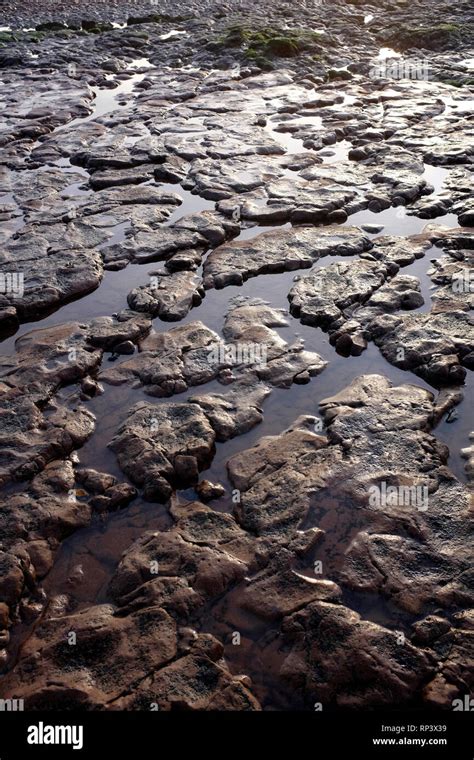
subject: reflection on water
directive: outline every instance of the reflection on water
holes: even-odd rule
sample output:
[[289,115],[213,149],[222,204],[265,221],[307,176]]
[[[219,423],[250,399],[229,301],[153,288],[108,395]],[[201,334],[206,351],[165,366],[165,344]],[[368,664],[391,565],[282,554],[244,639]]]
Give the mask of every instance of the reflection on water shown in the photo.
[[[289,343],[302,338],[307,350],[318,352],[329,363],[325,370],[307,385],[294,385],[289,389],[274,388],[263,404],[264,416],[262,423],[243,435],[216,445],[216,453],[210,466],[201,476],[220,483],[226,488],[226,495],[211,505],[221,511],[231,511],[231,485],[227,476],[227,462],[230,457],[256,444],[262,436],[278,434],[290,426],[299,415],[318,415],[321,400],[340,391],[361,374],[382,373],[395,384],[413,383],[436,393],[425,381],[387,363],[373,343],[360,356],[345,358],[338,355],[329,343],[328,337],[322,330],[298,323],[288,315],[288,326],[277,329],[279,334]],[[97,520],[92,526],[76,534],[63,544],[55,569],[49,580],[51,588],[60,589],[67,585],[71,567],[78,563],[86,564],[96,581],[94,588],[98,599],[106,598],[106,581],[131,536],[137,537],[143,529],[152,529],[163,517],[162,507],[138,503],[106,522]],[[107,447],[130,406],[142,399],[155,404],[168,403],[169,399],[158,399],[147,396],[143,389],[132,389],[127,384],[120,386],[104,386],[104,394],[90,401],[89,407],[97,419],[97,428],[94,435],[79,452],[80,465],[110,472],[121,480],[127,480],[119,470],[114,454]],[[223,316],[236,296],[262,297],[273,306],[288,311],[287,294],[296,275],[293,271],[250,279],[242,286],[209,291],[201,306],[186,316],[184,323],[200,319],[218,334],[222,333]],[[469,374],[465,392],[465,400],[458,408],[458,419],[452,423],[442,422],[434,433],[449,446],[451,453],[449,466],[460,479],[465,480],[463,461],[459,455],[459,449],[467,444],[469,429],[469,410],[474,402],[474,385]],[[427,270],[431,258],[439,255],[440,249],[431,248],[423,259],[417,260],[403,271],[420,276],[425,297],[429,298]],[[370,618],[385,622],[391,609],[375,598],[357,600],[360,610]],[[225,388],[215,381],[200,388],[195,387],[172,398],[180,402],[196,392],[225,392]],[[196,495],[192,489],[176,494],[180,500],[195,499]],[[333,257],[320,260],[315,266],[319,267],[346,257]],[[80,597],[85,602],[96,598],[87,595],[93,590],[90,584]],[[154,330],[167,330],[170,326],[155,319]],[[103,558],[100,549],[103,541],[105,549]],[[395,625],[394,615],[401,615],[394,610],[391,620]]]
[[[274,388],[263,404],[264,417],[262,422],[246,434],[216,445],[214,460],[201,477],[224,484],[226,495],[211,505],[218,510],[231,511],[231,486],[227,476],[227,462],[230,457],[256,444],[260,437],[282,433],[299,415],[319,415],[319,402],[341,390],[362,374],[381,373],[395,384],[412,383],[438,393],[424,381],[387,363],[373,342],[360,356],[345,358],[338,355],[321,329],[303,325],[289,315],[287,295],[297,275],[294,271],[251,278],[242,286],[208,291],[201,305],[190,312],[180,324],[199,320],[222,336],[223,318],[235,297],[261,298],[288,315],[288,325],[277,330],[289,344],[303,338],[306,350],[314,351],[328,361],[327,368],[307,385],[294,385],[289,389]],[[128,508],[114,514],[94,517],[91,526],[77,532],[62,544],[54,566],[44,583],[48,595],[65,593],[72,596],[78,606],[109,600],[108,583],[123,551],[146,530],[166,530],[171,521],[166,507],[136,499]],[[106,271],[99,287],[84,297],[69,303],[41,319],[21,326],[16,334],[1,342],[1,354],[13,354],[16,339],[35,328],[51,326],[70,321],[86,322],[98,316],[109,316],[127,306],[126,298],[129,291],[147,281],[149,271],[157,270],[157,263],[131,264],[118,272]],[[130,407],[141,399],[153,404],[169,403],[169,399],[159,399],[147,396],[144,390],[126,385],[104,387],[104,392],[86,403],[96,417],[96,432],[78,452],[79,465],[111,473],[121,481],[126,480],[108,446]],[[243,631],[242,646],[228,649],[227,659],[233,671],[251,673],[258,696],[274,704],[288,705],[289,696],[277,693],[278,686],[272,679],[284,656],[269,624],[248,615],[240,623]],[[343,504],[330,489],[321,494],[308,519],[328,530],[323,552],[325,564],[335,572],[342,553],[354,532],[360,527],[350,505]],[[459,454],[460,449],[467,446],[471,423],[468,411],[474,407],[474,385],[470,372],[464,389],[465,399],[458,407],[455,422],[441,421],[435,433],[451,450],[449,465],[458,478],[465,480],[464,463]],[[428,221],[407,214],[405,207],[390,208],[378,213],[365,210],[350,216],[346,225],[375,224],[384,226],[380,234],[404,236],[421,233]],[[141,70],[113,89],[94,87],[93,113],[59,128],[56,132],[113,112],[123,107],[119,102],[147,75]],[[403,613],[374,594],[346,594],[345,601],[367,618],[403,630],[406,622]],[[282,122],[277,115],[267,121],[266,132],[288,152],[298,154],[304,151],[302,141],[276,128],[322,127],[322,117],[295,118]],[[151,183],[165,191],[177,192],[183,200],[163,226],[169,226],[187,214],[215,209],[214,202],[203,199],[177,185]],[[433,285],[427,274],[431,260],[441,255],[443,250],[433,247],[420,259],[400,271],[419,278],[425,303],[418,311],[429,311]],[[214,608],[206,611],[201,627],[225,640],[231,630],[220,621],[218,601]],[[343,140],[319,152],[326,164],[346,160],[351,142]],[[426,165],[423,177],[434,189],[435,194],[442,192],[448,169]],[[172,401],[182,401],[198,392],[226,392],[226,388],[215,381],[174,396]],[[244,227],[237,239],[248,240],[262,231],[290,227],[286,225]],[[122,240],[130,224],[126,222],[114,228],[114,237],[108,244]],[[433,221],[451,227],[458,227],[457,216],[449,214]],[[149,60],[141,58],[128,65],[131,71],[150,68]],[[324,257],[314,264],[316,269],[350,257]],[[63,190],[63,196],[73,196],[83,193],[79,182]],[[264,656],[255,641],[262,632],[266,632],[268,645]],[[177,494],[175,498],[183,500],[197,498],[192,488]],[[387,48],[381,48],[378,60],[401,55]],[[78,171],[87,175],[64,159],[56,164],[66,171]],[[152,326],[157,331],[167,331],[171,326],[155,318]],[[174,30],[162,36],[163,41],[182,32]],[[102,369],[109,368],[110,354],[105,354]],[[237,589],[227,596],[227,605],[232,604],[232,595],[241,593]],[[343,100],[347,106],[356,99],[350,95]],[[21,226],[23,220],[21,216],[9,224]],[[368,24],[374,17],[369,13],[364,20]],[[305,575],[309,570],[301,566],[298,571]],[[285,176],[296,177],[289,169]],[[463,106],[453,101],[451,108]]]
[[373,212],[369,210],[361,211],[351,215],[344,226],[359,226],[363,224],[375,224],[384,226],[383,233],[387,235],[406,236],[414,235],[422,233],[426,225],[433,222],[433,223],[451,227],[459,227],[457,216],[453,214],[448,214],[432,220],[423,219],[413,216],[408,215],[404,206],[398,207],[391,207],[380,212]]

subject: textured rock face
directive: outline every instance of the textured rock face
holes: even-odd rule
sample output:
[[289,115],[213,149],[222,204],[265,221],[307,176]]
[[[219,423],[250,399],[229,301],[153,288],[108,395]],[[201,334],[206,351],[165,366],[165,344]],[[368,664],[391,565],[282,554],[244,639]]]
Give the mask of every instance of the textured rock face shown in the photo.
[[139,312],[145,312],[153,316],[157,316],[166,321],[179,321],[194,307],[200,304],[204,295],[204,291],[201,284],[201,279],[192,272],[178,272],[170,274],[156,276],[157,282],[149,286],[142,286],[130,292],[127,299],[131,308]]
[[102,277],[102,261],[98,252],[91,249],[87,252],[77,248],[59,252],[54,257],[47,254],[50,241],[44,238],[38,238],[31,249],[23,246],[20,242],[12,245],[4,251],[0,265],[0,272],[4,281],[8,283],[9,276],[18,280],[18,287],[13,279],[11,294],[7,293],[1,296],[1,308],[11,307],[15,309],[17,318],[22,320],[39,312],[56,306],[78,296],[86,294],[98,286]]
[[0,697],[24,699],[26,710],[303,710],[451,709],[454,700],[472,693],[473,629],[472,511],[473,435],[468,415],[472,404],[473,334],[472,71],[471,10],[464,4],[383,2],[371,15],[357,2],[308,3],[190,0],[184,8],[169,0],[153,11],[148,0],[96,0],[95,5],[35,0],[25,4],[4,0],[0,36],[0,342]]
[[472,303],[470,280],[472,257],[471,251],[472,241],[470,233],[439,231],[434,230],[432,234],[449,252],[438,259],[428,273],[434,284],[439,286],[432,297],[431,311],[423,314],[407,315],[383,315],[373,331],[374,339],[386,359],[402,368],[410,369],[436,387],[461,384],[466,376],[466,369],[472,366],[474,332],[471,317],[469,313]]
[[344,311],[355,304],[361,304],[368,300],[374,291],[380,287],[388,273],[387,268],[377,262],[366,261],[362,260],[354,263],[336,263],[320,269],[313,270],[310,275],[303,276],[289,293],[292,314],[300,317],[303,322],[315,326],[327,326],[335,328],[340,325],[344,315]]
[[[104,380],[120,383],[137,376],[151,395],[170,396],[186,389],[188,384],[199,385],[215,378],[231,386],[227,392],[192,396],[184,403],[154,405],[141,402],[133,408],[110,445],[117,456],[120,467],[135,484],[143,487],[146,498],[166,501],[172,493],[172,486],[197,482],[198,473],[212,461],[215,440],[223,441],[246,432],[261,422],[263,417],[261,405],[270,392],[270,386],[287,389],[294,383],[305,383],[324,369],[325,363],[317,354],[304,351],[300,345],[288,346],[272,327],[288,324],[281,313],[260,303],[233,306],[228,313],[223,330],[226,343],[200,323],[193,323],[162,334],[151,335],[142,342],[142,352],[116,369],[105,373]],[[234,373],[239,373],[241,379],[237,381]]]
[[[345,473],[340,486],[331,493],[343,511],[352,503],[358,514],[356,523],[361,530],[346,549],[339,581],[360,590],[381,589],[398,604],[414,612],[422,610],[437,595],[438,604],[471,603],[468,588],[469,549],[462,548],[464,530],[469,521],[469,496],[445,469],[446,451],[426,432],[437,417],[431,394],[411,386],[392,388],[382,377],[368,376],[359,379],[337,396],[321,403],[327,426],[327,439],[319,436],[299,425],[278,437],[263,439],[255,448],[234,457],[229,462],[230,479],[241,492],[241,499],[235,513],[243,526],[259,535],[274,535],[283,538],[310,519],[318,519],[319,525],[324,524],[326,508],[321,500],[338,473]],[[416,533],[416,537],[402,537],[393,532],[400,519]],[[420,499],[406,499],[404,489],[418,484]],[[450,536],[448,540],[440,517],[448,511],[450,515]],[[394,487],[395,497],[384,501],[382,483]],[[416,591],[410,590],[410,581],[417,576]],[[373,499],[379,489],[379,499]]]
[[[446,452],[426,431],[434,424],[437,414],[432,395],[413,386],[391,387],[382,377],[368,376],[359,379],[335,397],[321,402],[327,429],[327,439],[308,431],[308,420],[302,420],[282,435],[261,440],[255,448],[231,458],[229,465],[230,478],[241,495],[235,514],[242,526],[259,536],[285,542],[300,527],[316,523],[324,532],[317,540],[316,557],[322,557],[321,567],[344,588],[365,593],[379,592],[414,617],[426,614],[435,605],[447,612],[472,605],[471,576],[471,553],[464,540],[465,532],[472,529],[469,494],[444,467]],[[320,601],[309,603],[299,612],[283,617],[282,632],[289,649],[280,673],[299,693],[306,707],[318,702],[349,707],[390,703],[395,692],[398,702],[410,701],[427,681],[433,684],[425,692],[428,703],[440,677],[445,684],[449,665],[435,643],[449,626],[444,618],[428,649],[419,649],[419,636],[414,632],[412,644],[383,627],[360,618],[354,611],[319,596]],[[269,593],[251,611],[265,617],[268,603],[274,605],[281,592],[286,606],[292,595],[286,581],[283,590]],[[406,487],[418,483],[424,484],[426,500],[406,499]],[[459,672],[452,671],[447,680],[451,685],[440,700],[448,700],[459,682]],[[395,497],[373,499],[373,492],[383,495],[382,483],[394,487]],[[468,647],[469,635],[461,630],[449,634]],[[351,533],[346,533],[344,511],[353,512]],[[381,676],[390,686],[380,691]],[[404,526],[405,535],[400,535],[400,525]]]
[[[150,709],[157,703],[160,709],[170,709],[177,706],[189,709],[219,709],[220,704],[226,705],[225,693],[236,709],[258,709],[258,704],[245,686],[220,663],[220,644],[209,636],[200,636],[183,652],[180,634],[175,622],[162,608],[152,607],[124,617],[115,616],[112,606],[104,605],[87,609],[75,615],[49,619],[42,624],[31,643],[32,647],[25,655],[19,675],[25,674],[24,686],[18,690],[19,698],[25,699],[32,709],[123,709],[127,707]],[[129,691],[131,677],[140,684],[131,697],[123,697],[123,693]],[[67,642],[67,636],[71,631],[76,634],[76,645],[70,646]],[[109,653],[113,653],[113,668],[108,660]],[[33,656],[39,647],[42,657]],[[34,686],[28,685],[32,676]],[[54,673],[54,685],[50,682]]]
[[239,241],[227,244],[216,249],[210,254],[204,265],[204,284],[206,288],[242,284],[244,280],[257,275],[309,267],[322,256],[331,255],[353,255],[372,248],[369,239],[357,228],[341,228],[327,227],[318,229],[308,228],[262,233],[250,241]]
[[316,602],[309,605],[302,611],[289,616],[284,622],[284,640],[289,645],[290,651],[282,666],[282,675],[290,687],[297,689],[305,695],[305,702],[308,707],[312,698],[320,704],[332,703],[343,709],[360,706],[370,707],[391,704],[394,698],[399,705],[407,702],[433,672],[432,660],[427,654],[408,643],[401,647],[397,641],[397,634],[373,623],[363,620],[354,612],[344,607],[322,602]]
[[[376,375],[361,377],[337,395],[321,402],[327,436],[312,433],[313,418],[300,419],[285,433],[262,439],[255,447],[233,457],[229,464],[230,478],[240,494],[234,518],[195,502],[171,507],[173,524],[168,530],[144,534],[123,555],[109,588],[116,607],[99,606],[42,622],[30,644],[32,653],[39,646],[43,656],[33,661],[27,648],[18,667],[7,678],[7,686],[37,707],[54,706],[60,698],[73,705],[88,705],[110,709],[146,709],[153,700],[164,710],[179,706],[193,709],[259,709],[245,679],[230,675],[222,659],[227,648],[208,635],[191,633],[203,607],[212,603],[224,631],[246,627],[246,616],[277,627],[280,632],[274,661],[275,643],[263,636],[259,643],[262,661],[289,688],[300,706],[313,709],[315,703],[343,707],[390,705],[395,695],[398,704],[412,704],[423,697],[428,704],[445,703],[466,686],[462,661],[470,642],[465,614],[473,606],[469,547],[464,540],[470,524],[469,492],[451,476],[445,465],[447,452],[429,432],[440,412],[431,393],[411,385],[392,387],[386,379]],[[405,613],[405,634],[366,619],[343,603],[343,591],[381,594]],[[121,671],[112,679],[98,654],[106,644],[112,648]],[[372,488],[383,484],[396,489],[395,496],[374,500]],[[77,632],[78,649],[62,643],[61,626]],[[420,484],[422,499],[407,500],[401,488]],[[9,589],[18,585],[13,565],[8,566]],[[355,512],[348,535],[344,511]],[[32,690],[28,676],[34,667],[36,687]],[[148,635],[160,642],[150,653]],[[124,697],[122,682],[135,683]],[[83,477],[83,483],[98,481],[92,473]],[[142,453],[134,468],[146,460]],[[46,681],[54,673],[54,687]],[[435,604],[439,615],[429,615]]]
[[470,240],[454,233],[452,239],[446,239],[446,232],[433,230],[424,235],[403,241],[385,237],[377,238],[373,249],[359,261],[341,262],[315,268],[307,275],[302,276],[289,292],[290,312],[305,324],[321,327],[329,332],[332,343],[340,353],[358,355],[367,345],[367,340],[374,340],[387,360],[404,369],[410,369],[435,386],[462,384],[466,374],[464,367],[471,367],[472,342],[473,334],[470,314],[471,294],[467,284],[470,276],[472,257],[469,251],[454,251],[437,259],[429,273],[434,283],[441,286],[432,296],[431,312],[409,316],[396,313],[417,309],[425,303],[418,279],[398,273],[400,266],[407,266],[417,258],[423,257],[430,245],[430,239],[441,245],[470,245]]
[[3,485],[15,480],[26,480],[42,470],[48,462],[68,455],[87,440],[94,430],[94,417],[90,412],[79,404],[70,404],[68,408],[58,405],[53,402],[48,405],[45,416],[32,401],[16,397],[11,393],[3,397],[0,409],[2,421],[2,455],[0,459],[0,478]]
[[210,461],[214,445],[215,435],[206,417],[197,405],[177,404],[169,404],[156,407],[150,404],[139,403],[131,411],[127,419],[110,445],[117,455],[120,466],[136,484],[143,487],[145,496],[166,500],[171,494],[170,481],[175,482],[191,483],[197,479],[198,472]]
[[123,606],[131,607],[140,605],[140,600],[153,598],[160,599],[164,607],[183,619],[192,618],[207,598],[215,598],[227,590],[235,583],[242,580],[250,564],[239,556],[244,548],[250,553],[252,549],[252,541],[230,518],[220,517],[197,502],[188,507],[174,528],[169,533],[145,535],[124,556],[112,580],[111,589],[113,596]]
[[[259,705],[248,689],[245,678],[231,675],[224,661],[222,644],[210,635],[196,633],[184,623],[191,621],[207,599],[219,595],[233,583],[242,579],[248,565],[238,556],[249,540],[229,516],[217,514],[197,503],[180,514],[175,528],[169,533],[144,535],[125,555],[115,573],[111,585],[111,592],[119,610],[110,605],[93,606],[74,614],[56,616],[52,612],[43,620],[22,659],[22,665],[10,677],[10,686],[34,709],[76,708],[123,709],[151,709],[154,703],[161,709],[259,709]],[[111,670],[106,653],[113,651],[115,665]],[[70,647],[67,638],[73,631],[76,644]],[[16,580],[11,569],[9,575],[11,587]],[[39,649],[42,655],[39,659],[35,654]],[[202,545],[210,539],[210,546]]]
[[[316,181],[280,179],[270,183],[266,188],[241,194],[226,201],[220,201],[217,205],[222,212],[232,214],[237,207],[242,219],[260,223],[278,222],[307,223],[335,222],[344,221],[347,217],[346,209],[353,209],[353,203],[358,196],[355,190],[328,184],[324,187],[324,181]],[[316,163],[320,160],[315,155],[311,158],[294,159],[298,167],[302,164],[302,176],[311,171],[305,168],[308,163]]]
[[[130,660],[136,657],[135,647],[139,647],[139,655],[136,662],[141,659],[141,667],[135,671],[138,678],[143,678],[149,670],[158,667],[176,656],[176,625],[163,610],[147,610],[125,619],[114,617],[112,607],[105,605],[88,609],[76,615],[46,620],[38,631],[37,643],[43,655],[40,660],[34,657],[35,648],[24,659],[25,674],[29,671],[34,673],[34,693],[30,697],[28,685],[24,685],[24,695],[35,709],[50,709],[63,703],[71,707],[104,706],[120,696],[127,683],[126,676]],[[114,667],[104,664],[103,655],[111,649],[114,654]],[[77,644],[73,646],[68,645],[67,635],[69,631],[75,631]],[[54,686],[50,683],[53,672],[56,676]],[[70,674],[65,678],[64,670],[66,666]],[[91,680],[95,686],[91,690]]]
[[[445,313],[444,314],[415,316],[387,319],[382,326],[380,335],[376,340],[387,359],[399,366],[409,368],[435,385],[450,385],[463,383],[467,371],[462,366],[464,358],[473,352],[473,327],[471,319],[465,312]],[[401,358],[396,360],[396,347],[402,347]]]
[[[18,140],[34,139],[50,132],[59,125],[67,122],[76,117],[86,116],[90,111],[90,105],[93,94],[90,88],[79,83],[64,73],[57,71],[45,81],[44,76],[31,72],[26,83],[11,77],[9,84],[9,91],[2,96],[3,108],[8,107],[8,114],[2,129],[2,143],[8,148]],[[25,116],[28,127],[25,131]]]
[[0,578],[0,592],[6,607],[6,623],[1,627],[7,629],[9,615],[13,622],[19,612],[24,622],[31,622],[44,610],[45,598],[37,588],[37,583],[46,576],[51,569],[55,552],[61,543],[70,533],[89,524],[91,510],[88,504],[79,500],[76,492],[73,466],[69,459],[62,463],[47,464],[42,473],[34,478],[28,488],[15,494],[1,503],[2,550],[0,556],[0,564],[2,571]]
[[119,384],[136,379],[145,386],[150,395],[169,396],[187,389],[191,385],[196,385],[214,379],[226,363],[209,359],[214,346],[219,344],[219,336],[200,322],[195,322],[174,328],[166,333],[153,333],[141,343],[141,351],[132,359],[123,363],[115,369],[107,370],[102,374],[103,381],[115,384]]
[[[283,326],[287,324],[280,313],[260,303],[255,305],[231,307],[227,316],[223,330],[226,342],[200,322],[194,322],[174,328],[166,333],[153,333],[140,343],[141,351],[130,360],[121,364],[118,368],[105,371],[101,376],[104,381],[113,385],[136,381],[143,385],[148,395],[161,397],[174,395],[195,386],[217,379],[226,384],[235,380],[232,370],[241,375],[247,384],[257,384],[261,379],[276,387],[290,387],[293,382],[307,382],[322,371],[327,364],[318,354],[304,350],[301,344],[288,345],[271,326]],[[228,397],[239,395],[237,388]]]
[[17,341],[17,352],[15,356],[3,358],[0,365],[2,394],[0,404],[2,423],[2,453],[0,463],[0,477],[3,484],[13,479],[20,480],[28,479],[42,470],[47,462],[67,455],[75,448],[85,442],[94,429],[94,417],[88,410],[78,403],[79,399],[71,399],[68,406],[58,404],[53,400],[49,401],[53,393],[62,385],[77,381],[97,368],[102,353],[89,345],[87,331],[77,324],[68,324],[28,333]]
[[263,383],[258,384],[242,382],[224,394],[209,394],[192,396],[188,401],[200,405],[210,422],[215,432],[217,441],[225,441],[235,436],[245,433],[261,422],[263,418],[263,411],[262,406],[265,399],[271,392],[269,387]]

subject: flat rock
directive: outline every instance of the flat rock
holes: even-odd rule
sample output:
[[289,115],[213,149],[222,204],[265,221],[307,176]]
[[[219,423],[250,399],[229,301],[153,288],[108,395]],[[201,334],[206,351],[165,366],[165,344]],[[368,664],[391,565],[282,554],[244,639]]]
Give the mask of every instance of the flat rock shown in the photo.
[[319,228],[303,227],[288,230],[265,232],[250,240],[244,240],[226,244],[215,249],[207,258],[204,265],[204,284],[206,288],[221,287],[228,285],[240,285],[248,278],[263,274],[309,267],[322,256],[331,255],[352,255],[366,251],[372,247],[372,243],[358,228],[348,227],[329,227]]
[[263,383],[253,384],[242,382],[234,384],[226,393],[210,393],[202,395],[195,395],[189,398],[189,402],[197,404],[202,408],[216,433],[216,440],[225,441],[232,437],[246,433],[262,421],[263,417],[262,403],[270,393],[270,388]]
[[308,706],[318,703],[325,707],[331,705],[340,708],[368,708],[385,704],[390,705],[395,697],[397,704],[408,703],[415,698],[423,682],[432,672],[432,663],[426,654],[408,643],[403,646],[397,645],[397,633],[374,623],[361,619],[357,613],[341,605],[318,601],[311,604],[287,618],[283,623],[284,640],[291,649],[281,668],[281,675],[291,688],[301,691],[304,705]]
[[54,251],[52,241],[42,236],[33,237],[24,242],[22,238],[7,246],[0,257],[0,273],[4,282],[0,302],[1,307],[14,307],[19,320],[23,321],[47,309],[56,308],[71,299],[89,292],[99,286],[103,273],[102,259],[99,252],[93,249],[83,250],[79,239],[78,247],[68,249],[66,240],[62,251]]
[[[34,709],[52,709],[56,706],[82,707],[110,709],[110,703],[119,697],[133,682],[142,680],[146,674],[173,659],[177,653],[177,635],[176,624],[164,610],[156,607],[125,617],[115,616],[112,605],[101,605],[87,608],[75,614],[48,618],[42,621],[23,653],[22,661],[5,684],[6,693],[16,692]],[[76,635],[76,645],[71,647],[68,643],[68,634],[72,630]],[[104,651],[115,653],[113,657],[114,666],[104,660]],[[40,650],[41,657],[34,656]]]
[[206,417],[198,405],[192,404],[167,403],[156,406],[144,402],[140,402],[132,408],[112,441],[109,445],[116,454],[121,468],[131,479],[134,483],[144,488],[145,496],[153,500],[165,501],[171,494],[171,484],[197,482],[197,473],[210,463],[214,452],[215,434]]
[[185,271],[171,273],[164,273],[151,276],[151,283],[134,289],[128,294],[127,299],[130,307],[136,311],[143,312],[166,321],[179,321],[195,306],[199,306],[204,295],[204,290],[202,286],[202,279],[192,272]]

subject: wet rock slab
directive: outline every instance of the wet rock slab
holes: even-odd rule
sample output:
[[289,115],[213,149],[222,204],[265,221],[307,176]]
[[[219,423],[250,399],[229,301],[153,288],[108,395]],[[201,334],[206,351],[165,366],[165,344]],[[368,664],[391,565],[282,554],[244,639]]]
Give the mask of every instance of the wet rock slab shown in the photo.
[[309,267],[322,256],[331,255],[353,255],[370,249],[372,244],[367,236],[357,228],[341,228],[329,226],[321,228],[305,227],[279,231],[264,232],[249,240],[236,241],[216,248],[205,261],[203,272],[205,288],[224,287],[228,285],[241,285],[246,279],[262,274]]
[[199,306],[204,295],[204,290],[202,286],[202,280],[192,272],[185,271],[152,275],[152,284],[137,288],[130,292],[127,298],[130,307],[136,311],[146,313],[166,321],[179,321],[195,306]]
[[289,388],[294,382],[305,383],[325,369],[326,363],[316,352],[305,351],[301,343],[288,345],[272,327],[287,325],[280,312],[259,303],[241,306],[237,305],[229,310],[224,326],[225,341],[200,322],[192,322],[172,329],[165,333],[153,333],[140,342],[140,351],[131,360],[121,363],[119,367],[101,372],[101,379],[114,386],[129,382],[133,386],[142,385],[148,395],[160,397],[169,396],[185,391],[191,386],[201,385],[215,379],[226,385],[242,378],[254,384],[263,381],[276,387]]
[[[290,10],[284,3],[190,1],[185,13],[171,0],[163,0],[158,21],[146,3],[62,7],[45,0],[22,7],[7,0],[3,16],[15,31],[1,33],[2,106],[0,192],[0,326],[6,335],[97,289],[92,304],[98,317],[64,324],[60,311],[45,330],[23,331],[13,354],[0,361],[1,482],[5,487],[0,513],[0,667],[7,666],[2,695],[26,699],[26,709],[163,710],[282,709],[412,707],[451,708],[453,699],[472,691],[472,492],[449,471],[449,448],[436,438],[435,425],[462,400],[463,384],[473,367],[472,290],[467,286],[472,268],[472,132],[467,9],[450,7],[452,25],[433,25],[433,6],[397,4],[370,21],[346,2]],[[381,375],[363,375],[320,404],[320,418],[301,416],[288,428],[265,415],[266,402],[274,413],[281,392],[285,406],[312,409],[326,361],[284,332],[299,325],[274,306],[245,298],[231,300],[219,333],[207,327],[205,316],[222,297],[209,292],[268,273],[300,270],[289,293],[291,316],[312,327],[315,346],[324,329],[338,354],[359,356],[372,340],[385,360],[411,374],[397,387]],[[430,60],[429,82],[373,75],[381,45]],[[164,263],[125,286],[111,316],[99,306],[114,279],[103,272],[156,261]],[[76,557],[88,557],[104,585],[97,598],[79,582],[82,571]],[[403,225],[447,216],[451,228],[432,225],[407,238]],[[468,480],[473,480],[472,440],[462,450]],[[150,513],[137,496],[153,501],[160,528],[150,531]],[[437,394],[412,384],[413,374],[444,390]],[[346,226],[352,215],[366,212],[369,224]],[[168,331],[152,319],[187,321]],[[434,287],[418,279],[422,259]],[[398,234],[377,236],[399,218]],[[68,536],[88,526],[83,535],[59,549]],[[264,232],[248,224],[286,225]],[[112,438],[110,453],[96,450]]]
[[[67,706],[71,709],[142,709],[158,703],[160,709],[167,710],[178,707],[190,709],[210,709],[231,703],[237,709],[258,709],[258,703],[240,680],[231,674],[221,659],[221,645],[210,636],[197,636],[189,647],[180,643],[185,640],[172,617],[159,607],[142,610],[125,617],[116,615],[111,605],[101,605],[88,608],[74,615],[51,616],[41,624],[15,677],[18,694],[33,709],[53,709]],[[76,634],[76,645],[72,648],[67,642],[67,635],[71,630]],[[114,667],[108,661],[108,655],[113,652]],[[42,657],[34,657],[39,649]]]
[[166,501],[172,493],[171,483],[191,483],[197,480],[198,472],[210,462],[214,448],[215,434],[206,417],[197,405],[187,404],[165,404],[157,406],[141,402],[132,409],[110,445],[117,455],[120,466],[136,484],[142,486],[146,497]]

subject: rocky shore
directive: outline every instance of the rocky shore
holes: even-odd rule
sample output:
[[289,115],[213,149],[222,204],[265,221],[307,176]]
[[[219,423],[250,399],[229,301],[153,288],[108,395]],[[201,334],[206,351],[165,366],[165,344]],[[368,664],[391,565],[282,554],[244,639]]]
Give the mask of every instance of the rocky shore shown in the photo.
[[474,13],[470,3],[338,0],[237,2],[212,0],[69,3],[39,0],[23,5],[5,0],[0,30],[0,630],[0,698],[24,700],[25,710],[319,710],[399,708],[446,710],[472,692],[474,675],[473,456],[474,282]]

